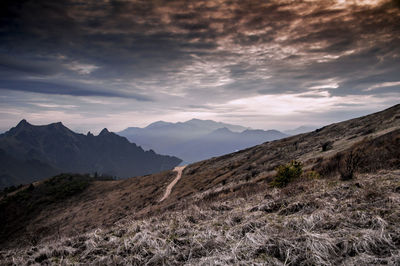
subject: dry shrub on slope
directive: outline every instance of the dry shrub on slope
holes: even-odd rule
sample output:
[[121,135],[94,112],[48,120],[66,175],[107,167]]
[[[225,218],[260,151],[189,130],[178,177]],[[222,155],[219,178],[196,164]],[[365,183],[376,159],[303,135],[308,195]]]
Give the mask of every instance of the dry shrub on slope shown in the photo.
[[317,171],[323,176],[327,177],[332,176],[339,172],[344,180],[352,178],[355,172],[364,173],[373,172],[382,169],[400,169],[400,143],[400,128],[383,135],[376,138],[366,138],[359,142],[358,142],[348,149],[338,153],[333,156],[319,162],[313,169]]

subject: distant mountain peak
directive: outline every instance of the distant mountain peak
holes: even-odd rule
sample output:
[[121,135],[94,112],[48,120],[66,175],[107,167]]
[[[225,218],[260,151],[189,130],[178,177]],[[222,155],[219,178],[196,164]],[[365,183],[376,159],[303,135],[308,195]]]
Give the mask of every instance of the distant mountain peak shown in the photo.
[[220,128],[213,131],[212,134],[215,133],[234,133],[226,127],[222,127],[224,128]]
[[247,129],[242,132],[243,133],[267,133],[265,132],[272,133],[278,133],[283,134],[283,133],[277,130],[273,129],[266,130],[258,129]]
[[204,120],[196,118],[192,118],[194,119],[191,119],[185,122],[206,122],[204,121],[210,122],[210,121],[214,122],[216,121],[208,120]]
[[31,124],[27,122],[27,121],[26,119],[22,119],[17,125],[16,128],[22,128],[27,126],[31,126]]
[[172,124],[173,123],[163,121],[159,120],[161,121],[159,121],[154,122],[150,124],[145,128],[154,128],[161,127]]
[[6,134],[13,135],[20,133],[18,132],[30,131],[34,126],[27,122],[27,120],[23,119],[17,124],[17,125],[9,130]]
[[38,127],[44,128],[48,130],[50,131],[48,132],[57,132],[59,134],[64,134],[71,131],[61,122],[55,122],[57,123],[52,123],[47,125],[41,126]]
[[195,118],[192,119],[182,123],[200,123],[204,124],[205,123],[220,123],[212,120],[206,120]]
[[63,122],[57,122],[55,123],[50,124],[47,126],[53,126],[54,127],[61,128],[66,127],[61,123]]
[[106,135],[110,133],[107,128],[105,128],[100,132],[99,136],[101,136]]
[[21,128],[32,127],[36,127],[59,128],[67,128],[61,123],[63,122],[57,122],[42,126],[38,126],[30,124],[26,119],[22,119],[16,126],[16,128],[20,129]]
[[295,135],[307,132],[310,132],[316,129],[317,128],[316,126],[308,125],[302,125],[302,126],[292,129],[284,131],[285,134],[291,135]]

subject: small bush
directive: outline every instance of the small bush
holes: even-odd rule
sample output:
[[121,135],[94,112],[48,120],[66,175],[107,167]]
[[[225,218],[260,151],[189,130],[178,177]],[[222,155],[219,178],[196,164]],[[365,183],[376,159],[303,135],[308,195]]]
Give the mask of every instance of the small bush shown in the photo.
[[302,166],[301,162],[293,161],[285,165],[281,165],[276,168],[277,174],[271,184],[274,187],[284,187],[293,180],[300,177],[303,173]]
[[27,191],[33,191],[34,189],[34,185],[31,183],[27,189]]
[[333,148],[333,142],[331,141],[327,141],[325,142],[321,145],[323,153],[325,151],[327,151]]
[[349,180],[354,178],[354,174],[357,169],[359,164],[360,158],[356,152],[355,151],[351,151],[345,155],[339,163],[339,169],[338,169],[342,180]]
[[312,179],[310,180],[316,179],[320,179],[320,174],[318,172],[311,170],[309,172],[308,170],[305,174],[305,177],[308,179]]

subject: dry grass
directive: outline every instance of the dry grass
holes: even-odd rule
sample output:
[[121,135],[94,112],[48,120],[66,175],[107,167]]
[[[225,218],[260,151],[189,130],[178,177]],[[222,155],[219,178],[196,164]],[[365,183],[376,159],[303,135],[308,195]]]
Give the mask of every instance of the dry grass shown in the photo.
[[[27,245],[51,238],[75,235],[90,231],[96,228],[112,226],[116,222],[125,217],[130,216],[158,202],[164,192],[164,188],[175,178],[176,172],[166,171],[158,174],[116,181],[95,181],[90,183],[83,193],[74,194],[60,200],[49,201],[44,182],[36,185],[34,192],[43,190],[42,197],[35,198],[36,204],[32,205],[32,199],[16,204],[12,202],[5,204],[5,209],[1,207],[0,238],[0,248]],[[0,204],[4,204],[4,199]]]
[[[133,220],[122,222],[106,230],[98,230],[73,238],[64,238],[57,241],[21,249],[4,250],[0,252],[0,259],[4,265],[23,265],[33,263],[50,263],[62,265],[82,264],[151,265],[219,265],[236,264],[247,265],[251,264],[268,265],[364,265],[381,264],[398,265],[400,261],[400,181],[400,170],[366,175],[356,180],[343,182],[338,179],[312,180],[303,181],[306,188],[302,192],[298,191],[295,184],[290,184],[285,190],[275,189],[227,201],[215,201],[210,204],[194,204],[185,210],[177,211],[168,211],[163,214],[139,220]],[[291,189],[296,190],[295,194],[287,192]],[[373,186],[375,194],[370,190]]]
[[397,129],[379,136],[375,138],[367,137],[351,146],[350,148],[325,159],[325,160],[321,158],[313,168],[324,176],[334,176],[338,171],[344,180],[353,178],[354,174],[357,172],[364,173],[373,172],[382,169],[400,169],[400,143],[400,129]]

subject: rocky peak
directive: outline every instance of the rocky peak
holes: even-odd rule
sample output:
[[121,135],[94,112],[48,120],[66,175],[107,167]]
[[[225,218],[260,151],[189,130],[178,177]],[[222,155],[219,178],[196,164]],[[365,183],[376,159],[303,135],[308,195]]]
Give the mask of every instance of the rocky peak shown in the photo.
[[16,128],[24,128],[30,126],[32,125],[28,123],[27,120],[23,119],[17,124]]
[[107,135],[110,134],[110,133],[107,128],[105,128],[100,132],[99,136]]

